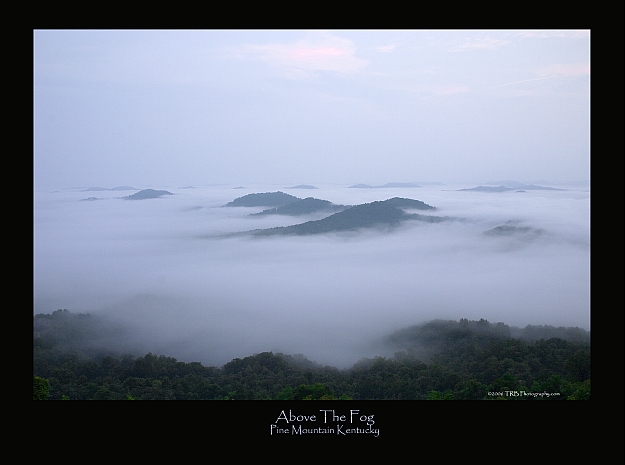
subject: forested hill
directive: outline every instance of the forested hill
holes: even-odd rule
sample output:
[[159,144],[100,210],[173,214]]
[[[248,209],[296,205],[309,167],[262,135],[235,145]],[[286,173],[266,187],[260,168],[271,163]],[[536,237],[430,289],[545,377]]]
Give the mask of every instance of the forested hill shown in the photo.
[[326,211],[330,212],[343,210],[348,207],[341,205],[336,205],[326,200],[322,200],[310,197],[296,201],[280,207],[271,209],[263,210],[262,212],[251,214],[253,216],[277,214],[282,215],[297,216]]
[[486,320],[472,321],[462,319],[458,321],[434,320],[427,323],[402,329],[386,337],[386,343],[395,349],[419,351],[423,358],[443,350],[456,349],[465,345],[478,346],[484,349],[494,342],[515,339],[531,342],[556,338],[572,343],[590,345],[590,333],[580,328],[546,326],[542,325],[529,325],[524,328],[511,327],[502,323],[490,323]]
[[164,195],[173,195],[171,192],[163,190],[145,189],[134,194],[127,196],[123,197],[123,199],[128,200],[140,200],[158,198]]
[[[435,321],[396,332],[387,338],[387,342],[403,349],[390,358],[380,357],[362,360],[349,369],[342,370],[317,364],[303,357],[266,352],[231,361],[222,367],[206,367],[197,362],[185,363],[164,355],[128,355],[95,349],[90,341],[113,337],[112,326],[104,324],[101,318],[59,310],[50,315],[36,315],[34,319],[33,342],[34,399],[138,399],[284,400],[364,399],[448,400],[590,400],[590,355],[589,334],[578,328],[561,328],[529,326],[523,330],[527,340],[511,337],[516,331],[502,323],[492,324],[485,320],[452,322]],[[570,339],[555,338],[532,340],[540,334],[547,336],[555,333]],[[124,338],[120,332],[118,343]]]
[[250,194],[237,198],[231,202],[227,203],[224,207],[251,207],[266,206],[279,207],[301,200],[300,198],[278,191],[279,192],[261,193],[256,193]]
[[294,186],[290,187],[287,187],[287,189],[316,189],[318,188],[312,185],[301,184],[299,185]]
[[394,207],[399,208],[407,209],[430,210],[436,210],[436,208],[421,201],[405,198],[394,197],[385,201],[379,202],[385,205]]
[[406,213],[403,209],[434,210],[434,207],[417,200],[398,198],[394,198],[384,201],[379,201],[353,206],[319,220],[311,221],[296,225],[251,231],[250,234],[258,236],[281,235],[301,235],[320,234],[345,231],[354,231],[360,229],[376,227],[394,227],[407,220],[418,220],[430,222],[444,221],[448,218],[425,215],[411,214]]

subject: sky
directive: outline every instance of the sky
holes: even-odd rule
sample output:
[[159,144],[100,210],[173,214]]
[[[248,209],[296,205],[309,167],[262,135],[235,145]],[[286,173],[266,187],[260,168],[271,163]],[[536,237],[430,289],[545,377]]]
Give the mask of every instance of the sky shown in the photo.
[[590,180],[590,31],[586,30],[50,30],[34,30],[34,42],[34,183],[36,192],[76,187],[131,185],[138,188],[197,185],[298,184],[383,184],[389,182],[437,182],[474,185],[507,180],[561,184]]

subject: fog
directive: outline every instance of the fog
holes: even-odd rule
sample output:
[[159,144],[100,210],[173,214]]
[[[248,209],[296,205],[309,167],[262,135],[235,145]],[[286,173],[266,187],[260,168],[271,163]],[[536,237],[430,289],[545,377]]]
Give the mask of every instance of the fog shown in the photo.
[[[317,185],[318,190],[285,190],[285,186],[299,184],[297,179],[290,183],[249,185],[235,190],[236,185],[181,187],[156,186],[175,195],[133,202],[120,199],[133,191],[82,192],[79,188],[34,193],[34,313],[50,313],[59,308],[101,315],[127,327],[126,342],[113,349],[143,353],[149,352],[216,366],[263,351],[303,354],[314,362],[347,368],[363,357],[390,355],[380,343],[382,337],[397,329],[435,319],[484,319],[516,326],[534,325],[575,326],[590,330],[589,187],[576,187],[563,190],[489,193],[454,190],[478,185],[433,185],[416,188],[380,189],[351,189],[344,185]],[[231,237],[228,233],[295,224],[324,216],[291,217],[276,215],[249,217],[264,208],[222,207],[244,194],[280,190],[302,198],[310,196],[346,206],[401,196],[422,201],[438,209],[427,214],[456,218],[439,224],[409,221],[394,229],[305,236]],[[511,221],[531,231],[499,236],[484,233]]]

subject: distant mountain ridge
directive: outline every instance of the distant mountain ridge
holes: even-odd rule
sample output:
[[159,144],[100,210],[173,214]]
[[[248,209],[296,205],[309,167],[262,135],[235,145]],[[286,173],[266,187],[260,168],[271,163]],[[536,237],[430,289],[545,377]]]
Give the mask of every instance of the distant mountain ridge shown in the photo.
[[438,222],[447,220],[450,218],[426,215],[412,214],[406,213],[403,208],[409,209],[434,210],[435,208],[420,201],[396,197],[385,201],[379,201],[353,206],[319,220],[310,221],[300,224],[290,226],[250,231],[247,233],[258,236],[281,235],[307,235],[346,231],[354,231],[360,229],[376,227],[394,227],[407,220],[417,220],[429,222]]
[[491,181],[486,183],[486,185],[499,185],[504,186],[508,188],[515,189],[527,189],[531,190],[533,189],[537,189],[544,190],[542,189],[551,190],[563,190],[550,187],[544,187],[544,185],[548,185],[553,184],[548,181],[522,182],[515,181],[511,180],[503,180],[501,181]]
[[369,189],[386,188],[413,188],[422,187],[419,184],[410,182],[406,183],[390,182],[392,183],[387,183],[383,185],[373,186],[365,184],[357,184],[348,187],[351,188],[365,188]]
[[145,189],[133,194],[128,196],[122,197],[122,199],[129,200],[142,200],[147,199],[158,198],[164,195],[173,195],[172,193],[164,190]]
[[310,185],[301,184],[299,185],[294,186],[290,187],[287,187],[287,189],[317,189],[317,187]]
[[92,187],[81,190],[81,192],[102,191],[116,191],[133,190],[137,190],[139,189],[129,186],[119,186],[117,187],[112,188]]
[[459,189],[458,191],[466,191],[487,192],[504,192],[513,190],[515,189],[509,188],[504,187],[506,186],[499,186],[495,187],[489,186],[483,186],[482,185],[472,188]]
[[262,212],[251,214],[251,216],[278,214],[283,215],[296,216],[314,213],[322,211],[339,211],[349,207],[342,205],[336,205],[326,200],[322,200],[310,197],[296,201],[280,207],[264,210]]
[[258,193],[249,194],[242,197],[237,198],[231,202],[227,203],[224,207],[249,207],[268,206],[279,207],[287,205],[290,203],[296,202],[303,199],[279,191],[278,192]]
[[552,190],[561,191],[565,189],[563,189],[548,187],[516,183],[515,187],[507,187],[503,185],[494,187],[492,186],[484,186],[482,185],[472,188],[459,189],[458,191],[466,191],[489,192],[499,192],[514,191],[537,190]]
[[[394,197],[386,200],[356,205],[336,205],[329,201],[310,197],[302,199],[279,191],[275,192],[250,194],[236,199],[224,206],[241,206],[248,207],[263,206],[274,203],[282,205],[248,215],[253,217],[272,215],[301,216],[315,213],[326,212],[331,213],[323,218],[294,225],[247,231],[233,234],[237,235],[271,236],[276,235],[310,235],[373,228],[392,228],[405,221],[414,220],[435,223],[459,218],[455,218],[411,213],[404,210],[436,210],[436,208],[421,201],[407,198]],[[537,238],[545,233],[544,229],[518,225],[516,221],[509,221],[484,232],[484,235],[494,237],[512,237],[526,241]],[[490,192],[502,192],[510,189],[503,186],[496,187],[480,186]]]

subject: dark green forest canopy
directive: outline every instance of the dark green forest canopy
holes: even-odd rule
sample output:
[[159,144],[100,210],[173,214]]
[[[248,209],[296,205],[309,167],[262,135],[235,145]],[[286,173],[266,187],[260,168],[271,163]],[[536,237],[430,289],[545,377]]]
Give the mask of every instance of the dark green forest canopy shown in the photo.
[[528,326],[522,329],[483,320],[435,321],[398,331],[388,336],[386,342],[401,350],[390,358],[363,359],[351,368],[342,370],[317,364],[303,356],[266,352],[231,361],[222,367],[206,367],[197,362],[185,363],[164,355],[147,354],[139,357],[94,349],[90,341],[110,334],[112,326],[94,315],[72,313],[65,310],[59,310],[50,315],[35,315],[33,335],[34,399],[127,399],[288,400],[319,399],[494,400],[581,400],[590,399],[590,334],[579,328],[557,328],[550,326]]
[[452,344],[463,342],[477,343],[481,345],[487,345],[491,342],[497,340],[517,339],[534,342],[542,339],[546,340],[556,338],[575,343],[590,344],[590,332],[577,327],[557,327],[546,325],[528,325],[524,328],[511,327],[501,322],[491,323],[486,320],[472,321],[465,319],[458,321],[434,320],[424,324],[409,327],[395,332],[386,338],[386,343],[393,347],[402,349],[417,348],[435,349]]

